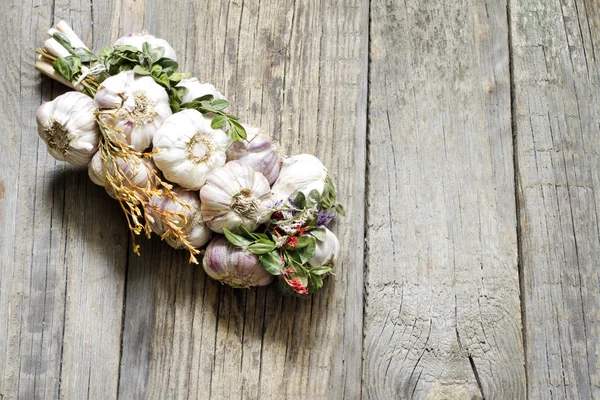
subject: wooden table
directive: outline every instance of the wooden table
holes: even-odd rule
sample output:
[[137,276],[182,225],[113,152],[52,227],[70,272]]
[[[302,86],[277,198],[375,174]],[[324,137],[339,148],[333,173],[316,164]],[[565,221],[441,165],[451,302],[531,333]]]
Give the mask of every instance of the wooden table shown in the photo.
[[[1,109],[0,200],[0,399],[137,399],[361,399],[600,399],[600,49],[600,4],[599,0],[409,0],[281,1],[103,0],[75,1],[3,0],[0,6]],[[68,21],[96,51],[126,32],[146,30],[168,40],[179,53],[182,68],[215,85],[229,97],[238,116],[270,133],[288,154],[307,152],[319,156],[330,170],[349,213],[335,227],[343,247],[343,261],[318,295],[304,301],[280,296],[274,289],[234,290],[208,279],[201,268],[188,264],[185,252],[174,251],[158,239],[143,240],[141,258],[132,254],[125,222],[117,204],[89,180],[86,171],[51,159],[36,132],[36,107],[66,90],[33,70],[34,50],[44,41],[47,29],[62,18]]]

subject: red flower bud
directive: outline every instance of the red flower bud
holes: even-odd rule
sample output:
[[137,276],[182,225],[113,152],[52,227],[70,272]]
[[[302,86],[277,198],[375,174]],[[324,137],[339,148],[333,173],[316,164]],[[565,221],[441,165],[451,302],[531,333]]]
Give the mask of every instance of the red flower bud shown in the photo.
[[298,238],[294,236],[290,236],[287,241],[286,243],[290,248],[294,248],[298,243]]

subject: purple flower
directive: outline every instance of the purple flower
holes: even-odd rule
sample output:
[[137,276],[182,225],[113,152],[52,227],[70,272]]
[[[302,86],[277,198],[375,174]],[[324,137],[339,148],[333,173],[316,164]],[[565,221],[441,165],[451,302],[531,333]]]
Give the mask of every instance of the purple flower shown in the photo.
[[319,213],[318,215],[317,222],[317,226],[326,226],[334,217],[335,219],[335,215],[327,213]]

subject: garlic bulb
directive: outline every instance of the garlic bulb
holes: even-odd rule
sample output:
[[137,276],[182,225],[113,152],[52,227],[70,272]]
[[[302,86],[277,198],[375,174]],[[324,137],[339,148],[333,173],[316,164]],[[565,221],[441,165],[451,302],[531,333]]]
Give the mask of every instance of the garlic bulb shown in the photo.
[[275,197],[278,200],[290,198],[294,198],[298,192],[302,192],[307,196],[313,188],[322,194],[327,176],[327,170],[319,159],[314,156],[307,154],[300,154],[283,160],[282,166],[278,178],[274,184],[272,189]]
[[[139,187],[144,187],[147,185],[150,173],[149,170],[156,170],[151,160],[140,160],[132,156],[127,163],[126,159],[117,158],[117,162],[119,167],[130,182],[125,182],[123,186],[131,188],[132,184]],[[88,166],[88,174],[91,180],[97,185],[105,187],[106,191],[111,197],[116,198],[114,191],[107,181],[107,172],[101,158],[101,152],[96,152]],[[115,175],[114,170],[114,165],[110,162],[108,172],[114,179]]]
[[239,232],[242,226],[249,231],[254,231],[261,224],[267,221],[271,215],[272,197],[268,181],[263,175],[249,167],[242,164],[238,161],[228,162],[224,167],[214,169],[208,176],[205,184],[200,191],[202,217],[211,230],[222,233],[225,227],[233,232]]
[[129,143],[135,151],[144,151],[152,142],[153,137],[157,130],[172,113],[169,103],[169,97],[165,89],[156,83],[152,77],[136,75],[133,71],[124,71],[103,81],[94,99],[97,107],[100,111],[99,118],[117,131],[116,139]]
[[253,286],[265,286],[272,282],[274,276],[269,274],[262,266],[257,255],[253,254],[242,248],[236,247],[229,243],[224,236],[220,235],[213,239],[207,248],[203,260],[203,267],[207,274],[212,278],[235,288],[245,288]]
[[[186,207],[181,203],[173,200],[165,196],[155,196],[150,200],[149,205],[151,208],[155,207],[159,212],[181,213],[184,218],[174,214],[170,217],[173,223],[182,229],[185,238],[192,246],[197,248],[205,245],[210,240],[212,233],[203,221],[200,210],[200,202],[198,192],[187,191],[182,188],[176,187],[171,190],[177,195],[178,200],[186,203],[188,207]],[[155,221],[149,223],[153,232],[162,236],[167,232],[168,228],[153,210],[151,213]],[[165,239],[169,245],[177,249],[185,247],[181,239],[167,234]]]
[[337,237],[329,229],[325,228],[326,235],[325,240],[321,241],[317,240],[315,250],[312,258],[308,261],[311,266],[328,266],[333,267],[336,261],[339,257],[340,246]]
[[77,166],[85,166],[89,163],[97,149],[101,133],[96,122],[94,113],[95,109],[93,100],[84,94],[77,92],[68,92],[58,97],[53,101],[42,104],[38,109],[36,115],[39,136],[44,140],[48,148],[49,153],[55,158]]
[[270,138],[264,134],[260,133],[259,129],[247,125],[243,125],[247,133],[247,139],[234,142],[227,151],[227,161],[237,160],[246,165],[263,174],[271,185],[275,182],[279,175],[281,162],[281,158],[277,150],[273,145]]
[[152,48],[161,47],[165,49],[163,57],[171,59],[177,62],[177,59],[175,51],[168,42],[163,39],[157,38],[152,35],[148,35],[139,33],[130,33],[118,39],[113,45],[114,46],[127,45],[135,47],[142,52],[143,43],[147,42]]
[[212,129],[210,119],[193,109],[187,109],[173,115],[167,119],[155,135],[153,142],[155,153],[153,157],[157,166],[168,180],[189,189],[198,190],[204,185],[208,173],[215,168],[223,166],[226,161],[226,151],[231,142],[230,137],[220,129]]
[[186,79],[182,79],[177,86],[186,88],[186,92],[182,97],[182,103],[187,103],[197,98],[207,95],[212,95],[216,99],[220,99],[227,100],[212,84],[206,83],[202,83],[196,78],[188,78]]

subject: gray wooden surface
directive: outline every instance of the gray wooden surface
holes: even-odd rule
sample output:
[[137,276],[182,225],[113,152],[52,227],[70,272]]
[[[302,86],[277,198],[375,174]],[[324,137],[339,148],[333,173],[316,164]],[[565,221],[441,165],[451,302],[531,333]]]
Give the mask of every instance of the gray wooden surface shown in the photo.
[[[599,253],[600,249],[600,68],[596,53],[600,47],[600,3],[596,0],[434,0],[210,1],[108,0],[76,1],[5,0],[0,3],[0,105],[0,224],[0,399],[138,399],[191,399],[360,399],[600,399]],[[35,131],[36,107],[66,90],[33,71],[34,53],[51,24],[63,18],[96,50],[127,32],[145,30],[168,40],[178,52],[183,68],[222,89],[243,119],[268,131],[289,154],[308,152],[319,156],[332,172],[349,213],[334,226],[343,246],[343,262],[319,294],[305,301],[280,297],[273,288],[234,290],[209,280],[200,268],[186,264],[187,257],[155,239],[142,241],[142,257],[131,254],[125,222],[116,204],[88,179],[86,171],[52,160]]]

